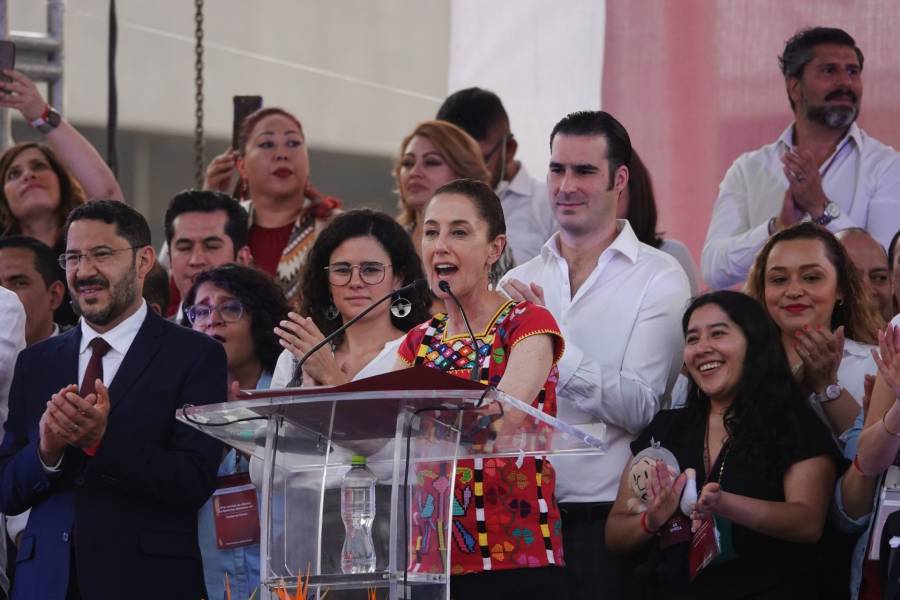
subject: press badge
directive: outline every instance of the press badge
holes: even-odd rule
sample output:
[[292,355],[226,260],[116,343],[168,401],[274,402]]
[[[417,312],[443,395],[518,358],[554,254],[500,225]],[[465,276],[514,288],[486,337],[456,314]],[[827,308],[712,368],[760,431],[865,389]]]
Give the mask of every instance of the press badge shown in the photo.
[[217,549],[229,549],[260,543],[260,523],[256,487],[252,484],[248,472],[228,476],[218,477],[217,488],[213,494],[213,512],[216,534]]

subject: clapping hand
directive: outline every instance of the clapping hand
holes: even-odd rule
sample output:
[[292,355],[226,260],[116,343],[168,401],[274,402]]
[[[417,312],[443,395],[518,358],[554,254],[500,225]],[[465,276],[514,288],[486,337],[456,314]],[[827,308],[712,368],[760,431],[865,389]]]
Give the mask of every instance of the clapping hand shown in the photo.
[[879,375],[893,392],[896,398],[900,399],[900,326],[888,324],[886,328],[878,334],[879,345],[878,350],[872,349],[872,356],[878,368]]
[[814,328],[807,326],[795,332],[796,345],[795,350],[803,362],[803,378],[808,387],[814,392],[821,393],[830,385],[837,382],[837,372],[843,356],[844,340],[844,330],[843,326],[837,328],[833,334],[820,325]]
[[782,159],[784,173],[789,183],[788,191],[793,201],[798,208],[816,218],[822,214],[828,201],[822,187],[821,177],[816,160],[810,151],[796,147],[783,154]]
[[654,531],[659,530],[675,513],[679,506],[681,495],[687,480],[686,474],[682,473],[676,477],[663,460],[657,460],[654,469],[650,469],[646,523],[648,528]]
[[[324,336],[310,317],[303,317],[296,313],[290,312],[287,320],[281,321],[274,331],[279,338],[281,346],[291,352],[294,357],[299,360],[314,346],[323,340]],[[303,366],[304,371],[320,384],[325,385],[336,385],[345,382],[346,378],[336,361],[330,347],[325,345],[308,358]]]

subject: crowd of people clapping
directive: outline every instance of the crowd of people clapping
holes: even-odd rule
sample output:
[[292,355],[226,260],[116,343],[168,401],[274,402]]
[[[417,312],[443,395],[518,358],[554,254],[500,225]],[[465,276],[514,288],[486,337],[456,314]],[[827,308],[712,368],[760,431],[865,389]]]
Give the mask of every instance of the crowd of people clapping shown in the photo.
[[[793,120],[776,142],[740,156],[724,175],[697,272],[687,247],[658,233],[655,188],[624,127],[609,112],[586,110],[564,115],[549,133],[548,171],[534,179],[516,159],[518,144],[500,99],[487,89],[469,88],[450,95],[434,117],[404,135],[394,164],[398,214],[349,207],[313,187],[303,124],[285,108],[262,108],[243,120],[237,147],[211,160],[203,189],[184,190],[168,201],[162,243],[152,243],[147,219],[129,206],[114,176],[93,147],[43,99],[33,81],[13,70],[0,83],[0,106],[16,109],[43,140],[20,142],[0,155],[0,418],[5,422],[0,453],[0,509],[8,560],[0,575],[0,599],[225,598],[225,573],[231,598],[249,598],[260,583],[259,541],[222,548],[211,495],[223,481],[253,480],[250,458],[173,419],[181,405],[225,402],[240,390],[335,385],[415,365],[479,380],[589,433],[603,433],[607,454],[506,461],[488,469],[479,461],[459,461],[454,492],[480,508],[455,514],[450,553],[452,598],[893,598],[898,574],[874,561],[872,549],[900,530],[880,500],[900,452],[900,154],[858,128],[864,54],[844,30],[814,27],[789,39],[779,59]],[[395,294],[298,366],[301,357],[376,300]],[[441,560],[439,547],[419,551],[422,565]],[[428,287],[395,293],[424,277]]]

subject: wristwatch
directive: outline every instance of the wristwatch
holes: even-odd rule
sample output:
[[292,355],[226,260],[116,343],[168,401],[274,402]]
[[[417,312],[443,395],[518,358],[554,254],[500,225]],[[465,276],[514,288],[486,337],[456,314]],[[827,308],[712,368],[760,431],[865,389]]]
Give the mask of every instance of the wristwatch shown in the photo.
[[30,122],[30,126],[35,129],[46,135],[60,124],[61,120],[61,115],[48,104],[40,117]]
[[814,392],[814,397],[818,403],[823,404],[836,400],[841,394],[844,388],[838,383],[833,383],[826,387],[823,393]]
[[840,207],[834,202],[828,201],[821,216],[813,220],[814,223],[824,226],[829,224],[832,221],[840,216]]

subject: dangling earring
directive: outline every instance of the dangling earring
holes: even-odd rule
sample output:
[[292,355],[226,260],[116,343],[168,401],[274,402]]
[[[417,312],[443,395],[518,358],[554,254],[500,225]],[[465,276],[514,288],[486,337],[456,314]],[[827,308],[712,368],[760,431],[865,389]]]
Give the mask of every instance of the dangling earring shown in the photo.
[[410,314],[412,310],[412,303],[407,299],[401,296],[395,296],[390,307],[390,311],[393,316],[400,319],[404,318]]
[[843,305],[843,298],[838,298],[836,302],[837,306],[839,306],[839,307]]
[[338,318],[340,314],[335,306],[332,301],[329,305],[324,311],[324,315],[326,319],[332,321]]

